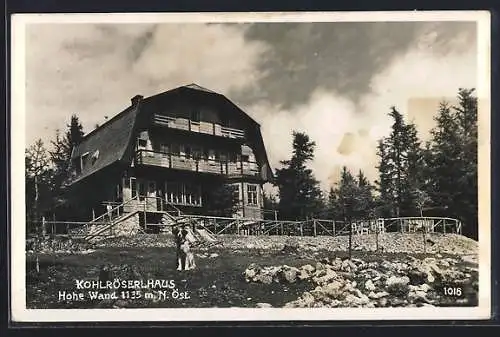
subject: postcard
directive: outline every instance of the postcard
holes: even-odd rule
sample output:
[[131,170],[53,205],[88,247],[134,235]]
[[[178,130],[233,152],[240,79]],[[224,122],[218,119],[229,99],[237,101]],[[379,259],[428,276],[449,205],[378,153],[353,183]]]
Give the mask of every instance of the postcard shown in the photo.
[[18,322],[284,321],[486,319],[491,316],[490,211],[490,14],[483,11],[415,11],[411,12],[336,12],[240,13],[16,14],[12,16],[11,165],[10,287],[12,320]]

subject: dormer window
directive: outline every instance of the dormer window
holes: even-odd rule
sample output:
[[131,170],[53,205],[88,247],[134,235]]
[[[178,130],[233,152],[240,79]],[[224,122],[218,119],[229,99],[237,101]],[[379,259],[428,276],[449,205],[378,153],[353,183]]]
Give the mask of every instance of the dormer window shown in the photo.
[[145,139],[138,139],[138,147],[143,149],[146,148],[147,144],[147,140]]
[[81,169],[82,171],[85,165],[85,163],[89,155],[89,152],[84,152],[86,153],[82,154],[80,163]]
[[99,157],[99,150],[97,150],[92,154],[91,161],[92,165],[95,164],[95,163]]

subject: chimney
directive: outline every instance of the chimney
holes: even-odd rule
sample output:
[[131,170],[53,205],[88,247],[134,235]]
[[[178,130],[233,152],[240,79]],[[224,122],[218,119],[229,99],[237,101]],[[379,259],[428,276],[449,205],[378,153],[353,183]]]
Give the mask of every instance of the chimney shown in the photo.
[[144,97],[141,95],[137,95],[131,98],[131,104],[132,106],[136,106],[141,102]]

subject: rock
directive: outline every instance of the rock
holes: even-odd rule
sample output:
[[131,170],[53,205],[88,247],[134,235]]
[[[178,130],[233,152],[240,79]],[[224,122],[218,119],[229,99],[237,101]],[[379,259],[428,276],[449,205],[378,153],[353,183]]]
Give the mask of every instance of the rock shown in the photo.
[[395,295],[393,296],[403,297],[407,295],[409,291],[409,278],[406,276],[401,277],[393,276],[392,276],[387,279],[386,284],[387,290],[389,293]]
[[258,280],[264,284],[271,284],[273,281],[273,277],[269,274],[261,274],[260,276],[259,274]]
[[366,299],[362,298],[360,298],[352,294],[348,294],[345,298],[344,302],[348,305],[346,306],[353,307],[360,306],[369,302],[369,300],[365,295]]
[[301,280],[306,280],[310,278],[311,276],[312,275],[305,270],[304,269],[300,269],[299,274],[297,276],[298,279]]
[[320,271],[326,269],[326,267],[321,262],[317,262],[316,265],[316,271]]
[[215,258],[219,256],[217,253],[213,253],[208,256],[211,258]]
[[372,281],[370,279],[366,281],[364,286],[366,290],[370,291],[374,291],[376,288]]
[[253,269],[247,268],[244,273],[245,280],[248,282],[252,281],[257,274],[257,270]]
[[416,299],[417,300],[421,300],[425,302],[430,302],[427,298],[427,293],[423,291],[416,291],[414,292],[410,292],[408,296],[410,298]]
[[388,293],[384,291],[378,292],[376,293],[372,291],[368,295],[369,298],[374,299],[380,299],[384,297],[389,296],[389,293]]
[[399,284],[408,285],[410,281],[409,277],[405,276],[399,277],[395,276],[391,276],[386,280],[386,284],[387,286],[391,286],[397,284]]
[[387,298],[385,297],[383,297],[378,300],[378,307],[385,307],[387,306],[389,302]]
[[315,276],[312,278],[313,282],[319,285],[322,285],[328,283],[336,278],[337,278],[337,276],[336,272],[331,269],[327,269],[322,271],[321,276]]
[[296,300],[288,303],[284,306],[287,307],[297,307],[302,308],[313,307],[313,306],[316,301],[315,297],[309,292],[305,292],[303,295]]
[[308,264],[301,267],[301,269],[302,269],[309,273],[313,273],[315,270],[315,269],[312,265]]
[[281,275],[283,280],[289,283],[293,283],[296,282],[298,270],[297,268],[293,268],[289,267],[287,268],[283,268],[281,271]]
[[429,285],[424,283],[425,284],[420,285],[419,288],[420,291],[427,292],[432,289],[431,288]]
[[261,303],[257,303],[256,306],[258,308],[272,308],[272,305],[268,303],[260,302]]
[[337,298],[342,292],[341,290],[343,286],[344,285],[340,282],[338,281],[334,281],[332,282],[327,284],[322,287],[322,291],[329,296],[333,298]]
[[340,271],[342,267],[342,263],[343,263],[341,259],[339,258],[334,258],[336,259],[332,260],[330,264],[332,269],[336,271]]

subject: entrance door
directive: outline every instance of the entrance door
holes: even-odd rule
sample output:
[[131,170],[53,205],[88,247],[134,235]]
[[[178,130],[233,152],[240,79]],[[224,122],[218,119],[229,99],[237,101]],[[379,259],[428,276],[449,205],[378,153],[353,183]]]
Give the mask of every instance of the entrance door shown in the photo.
[[157,211],[158,209],[158,202],[157,195],[156,182],[154,181],[148,181],[147,192],[147,207],[148,211]]

